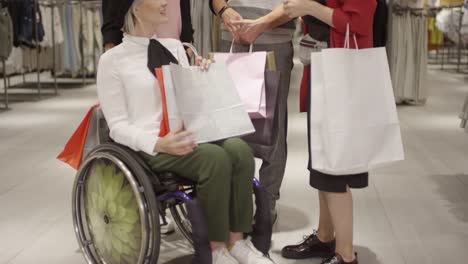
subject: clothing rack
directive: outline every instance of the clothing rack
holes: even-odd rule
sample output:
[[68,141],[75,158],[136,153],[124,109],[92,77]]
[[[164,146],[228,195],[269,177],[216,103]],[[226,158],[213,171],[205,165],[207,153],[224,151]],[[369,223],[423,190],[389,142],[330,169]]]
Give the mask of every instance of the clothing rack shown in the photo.
[[[80,23],[79,36],[79,51],[81,59],[80,62],[80,69],[78,75],[81,79],[81,84],[83,88],[86,84],[91,84],[95,82],[95,79],[90,79],[87,75],[87,71],[85,66],[84,49],[83,38],[84,40],[83,17],[83,9],[90,9],[95,12],[100,10],[102,4],[102,0],[70,0],[67,4],[72,5],[79,6],[79,19]],[[75,78],[73,75],[63,74],[55,77],[62,79],[66,79]],[[60,82],[61,85],[68,85],[72,87],[76,86],[77,82]],[[94,78],[96,75],[96,63],[94,59],[93,62],[94,72],[91,74]],[[44,1],[60,1],[62,6],[65,5],[65,0],[41,0]],[[93,57],[96,58],[95,50],[93,48]],[[93,33],[93,43],[97,42]],[[94,19],[93,21],[93,27],[94,25]]]
[[9,106],[8,89],[8,85],[6,75],[6,62],[4,58],[2,58],[3,76],[4,86],[4,90],[3,101],[4,106],[0,108],[0,112],[1,111],[9,110]]
[[[455,71],[459,73],[467,73],[468,67],[468,47],[463,41],[462,26],[463,28],[463,17],[466,11],[464,5],[451,5],[447,6],[434,7],[428,9],[431,11],[429,13],[430,16],[436,16],[439,11],[446,9],[450,9],[453,11],[459,11],[460,15],[458,21],[457,33],[458,43],[445,39],[445,36],[441,48],[436,50],[435,58],[429,54],[429,58],[431,59],[431,64],[440,64],[441,70],[446,70],[453,69],[453,67],[447,68],[447,66],[454,66],[456,67]],[[464,69],[461,68],[466,64]]]
[[392,10],[392,11],[394,14],[398,14],[406,12],[410,12],[413,14],[418,15],[425,14],[424,12],[428,10],[425,8],[414,8],[403,6],[401,6],[397,4],[395,4]]
[[[80,10],[79,15],[80,26],[79,33],[79,51],[81,58],[79,73],[78,74],[81,78],[81,82],[72,81],[69,79],[74,76],[59,75],[57,70],[56,59],[57,48],[55,32],[54,30],[51,31],[52,45],[52,64],[51,73],[52,81],[46,81],[41,79],[42,70],[40,66],[39,55],[40,57],[40,47],[36,47],[37,70],[35,70],[36,80],[32,82],[26,81],[26,73],[22,71],[22,82],[12,85],[10,78],[14,76],[8,76],[4,67],[3,77],[4,81],[4,94],[0,96],[0,100],[2,97],[7,110],[9,102],[36,101],[59,95],[58,91],[58,87],[72,87],[83,86],[95,82],[94,78],[90,80],[87,75],[87,71],[85,67],[83,22],[83,9],[90,9],[94,12],[99,12],[101,5],[101,1],[97,0],[92,1],[76,0],[67,1],[71,5],[78,5]],[[37,8],[39,4],[44,7],[53,9],[56,7],[63,8],[65,4],[65,0],[35,0],[35,6],[34,12],[38,12]],[[94,70],[93,77],[96,77],[96,37],[93,33],[93,66]],[[35,89],[31,87],[35,87],[36,92],[30,93],[21,92],[13,94],[10,92],[13,90],[28,90]],[[51,15],[51,23],[53,29],[55,22],[55,16],[52,9]],[[36,33],[35,39],[38,40],[37,29],[39,21],[35,21]],[[44,93],[43,89],[53,89],[53,93]],[[93,26],[95,26],[95,21],[93,20]],[[0,2],[7,0],[0,0]]]
[[[9,109],[8,90],[6,78],[5,79],[6,73],[6,62],[4,58],[2,58],[1,63],[2,61],[3,75],[2,73],[4,84],[4,98],[3,107],[0,107],[0,111],[4,111]],[[7,5],[7,0],[0,0],[0,7],[2,8]]]
[[[83,27],[83,8],[86,8],[91,10],[95,12],[96,11],[100,11],[100,9],[102,5],[102,0],[94,0],[90,1],[90,0],[87,1],[79,0],[80,6],[80,39],[81,43],[80,47],[81,59],[81,64],[83,80],[83,87],[86,83],[86,74],[87,72],[85,68],[84,50],[83,39],[84,38],[83,33],[84,31],[82,27]],[[94,33],[92,38],[93,48],[93,68],[94,72],[93,75],[95,79],[97,74],[96,69],[96,48],[93,46],[97,43],[96,42],[95,34]],[[94,18],[92,21],[93,25],[93,29],[95,25],[95,23]]]
[[403,6],[397,4],[392,0],[389,5],[389,12],[388,35],[387,50],[391,75],[394,88],[395,100],[397,104],[422,105],[426,103],[428,96],[427,86],[425,84],[427,68],[427,17],[427,8]]
[[[26,75],[23,70],[22,77],[22,83],[13,85],[11,85],[10,80],[11,76],[7,76],[5,70],[3,76],[4,80],[4,91],[3,99],[8,106],[9,101],[23,102],[26,101],[37,101],[48,98],[53,97],[58,95],[58,88],[55,78],[54,81],[54,86],[53,84],[54,91],[51,93],[42,91],[46,87],[45,83],[41,82],[40,55],[40,49],[39,44],[36,49],[36,54],[37,68],[35,72],[36,76],[36,82],[26,82]],[[38,29],[40,21],[36,19],[34,21],[35,31],[35,35],[34,37],[37,44],[39,43]],[[11,94],[9,91],[18,89],[27,90],[35,89],[37,92],[23,92]],[[37,15],[39,6],[40,0],[34,0],[34,14]],[[54,51],[53,55],[55,58],[55,47],[53,47]],[[51,36],[54,38],[54,31]],[[55,59],[53,64],[55,68]],[[52,20],[54,19],[52,16]],[[52,1],[54,0],[47,0]]]

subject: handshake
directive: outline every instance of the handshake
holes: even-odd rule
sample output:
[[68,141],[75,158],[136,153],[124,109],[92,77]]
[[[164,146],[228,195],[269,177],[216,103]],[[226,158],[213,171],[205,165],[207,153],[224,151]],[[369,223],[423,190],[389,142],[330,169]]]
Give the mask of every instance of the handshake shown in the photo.
[[269,29],[269,24],[265,17],[261,17],[255,20],[245,19],[237,12],[233,9],[229,7],[220,16],[225,26],[231,33],[236,43],[251,44],[255,42],[255,41],[261,34]]

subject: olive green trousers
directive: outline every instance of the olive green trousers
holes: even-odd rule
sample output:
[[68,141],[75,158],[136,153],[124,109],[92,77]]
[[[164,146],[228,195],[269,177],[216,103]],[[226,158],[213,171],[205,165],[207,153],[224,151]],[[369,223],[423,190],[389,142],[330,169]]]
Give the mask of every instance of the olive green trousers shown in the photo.
[[196,182],[196,188],[197,198],[201,204],[206,217],[210,241],[223,242],[228,241],[230,232],[238,232],[247,233],[252,231],[253,209],[253,179],[255,171],[255,162],[251,148],[239,138],[233,138],[211,144],[201,144],[190,154],[183,156],[175,156],[163,153],[153,156],[144,155],[154,172],[172,172],[183,178]]

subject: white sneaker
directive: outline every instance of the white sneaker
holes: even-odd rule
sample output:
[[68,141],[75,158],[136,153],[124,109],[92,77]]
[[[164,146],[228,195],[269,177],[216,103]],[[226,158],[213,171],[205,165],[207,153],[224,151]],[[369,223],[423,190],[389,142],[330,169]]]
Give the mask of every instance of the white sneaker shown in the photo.
[[239,264],[239,263],[236,259],[231,256],[226,248],[222,248],[212,252],[212,264]]
[[237,242],[231,250],[230,253],[240,264],[275,264],[272,260],[265,256],[259,251],[255,247],[252,243],[250,239],[245,240],[241,240]]

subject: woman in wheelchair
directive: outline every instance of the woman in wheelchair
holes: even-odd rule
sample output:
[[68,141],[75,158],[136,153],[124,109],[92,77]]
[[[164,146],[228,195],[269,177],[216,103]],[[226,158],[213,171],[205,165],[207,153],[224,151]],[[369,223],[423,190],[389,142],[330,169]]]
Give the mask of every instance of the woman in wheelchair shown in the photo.
[[[114,141],[141,153],[154,172],[171,172],[196,183],[197,198],[203,210],[207,224],[213,264],[265,264],[273,262],[257,250],[249,239],[244,239],[244,234],[252,232],[253,212],[253,181],[255,165],[253,155],[249,146],[240,139],[234,138],[211,144],[196,145],[190,138],[191,132],[181,129],[171,132],[163,137],[158,137],[162,115],[162,107],[158,84],[153,68],[172,62],[189,65],[185,51],[181,43],[174,39],[159,39],[154,37],[155,28],[167,21],[166,8],[167,0],[128,0],[122,10],[126,12],[123,43],[107,52],[100,58],[97,80],[98,95],[102,110],[110,129],[110,136]],[[197,64],[204,70],[208,70],[210,61],[197,57]]]

